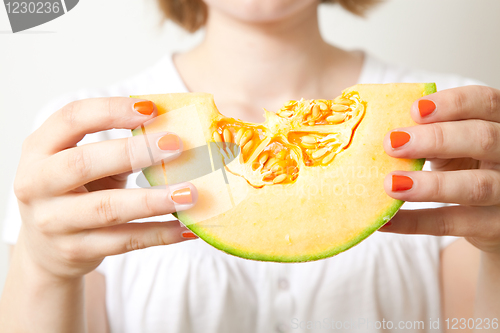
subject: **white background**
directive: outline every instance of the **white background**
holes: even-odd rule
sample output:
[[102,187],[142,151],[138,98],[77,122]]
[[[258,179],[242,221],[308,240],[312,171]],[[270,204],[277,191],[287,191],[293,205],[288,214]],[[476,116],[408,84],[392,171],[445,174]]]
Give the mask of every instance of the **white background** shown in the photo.
[[[82,0],[72,11],[56,20],[22,33],[11,34],[5,9],[0,7],[0,110],[1,114],[0,149],[1,163],[0,184],[0,225],[5,215],[5,205],[8,192],[14,177],[23,138],[29,134],[33,117],[39,108],[59,95],[82,88],[93,87],[102,87],[130,76],[153,63],[168,51],[186,49],[200,41],[201,33],[191,36],[171,24],[161,25],[154,0]],[[356,18],[334,6],[321,7],[321,27],[325,38],[330,42],[349,49],[363,49],[387,61],[430,70],[455,73],[481,80],[494,87],[500,88],[500,0],[390,0],[370,14],[366,20]],[[8,265],[7,245],[0,244],[0,294],[3,287]]]

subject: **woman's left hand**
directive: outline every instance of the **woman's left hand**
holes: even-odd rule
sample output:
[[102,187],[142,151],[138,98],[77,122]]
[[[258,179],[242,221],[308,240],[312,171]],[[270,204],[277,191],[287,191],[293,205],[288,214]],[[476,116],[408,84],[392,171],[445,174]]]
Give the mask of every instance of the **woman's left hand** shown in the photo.
[[387,176],[384,184],[386,192],[393,198],[408,201],[455,203],[460,205],[433,209],[411,210],[402,210],[379,231],[384,231],[409,234],[448,235],[465,237],[472,245],[485,252],[500,255],[500,90],[482,86],[468,86],[438,92],[421,98],[414,103],[411,111],[412,117],[419,125],[411,127],[396,129],[387,134],[384,143],[385,150],[390,156],[398,158],[425,158],[431,162],[432,171],[394,172]]

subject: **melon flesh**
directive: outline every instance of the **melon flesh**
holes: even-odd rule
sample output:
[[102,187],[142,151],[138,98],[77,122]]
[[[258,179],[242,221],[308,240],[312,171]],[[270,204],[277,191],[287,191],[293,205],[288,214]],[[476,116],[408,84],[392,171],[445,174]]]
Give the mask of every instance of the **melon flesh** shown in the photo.
[[[158,107],[158,117],[133,132],[134,136],[162,131],[170,131],[179,135],[183,141],[185,154],[170,163],[152,166],[142,171],[152,186],[177,183],[198,170],[209,168],[209,172],[201,172],[198,178],[188,179],[198,188],[199,196],[197,204],[190,210],[179,212],[175,215],[190,229],[201,238],[218,249],[240,257],[264,261],[293,262],[309,261],[330,257],[348,249],[363,240],[391,219],[404,202],[388,197],[383,188],[384,177],[393,170],[421,170],[425,160],[394,159],[385,153],[382,144],[385,134],[395,128],[415,125],[410,115],[410,107],[416,99],[436,91],[435,84],[414,84],[387,84],[357,85],[345,90],[342,96],[357,95],[364,105],[364,113],[352,127],[346,147],[342,148],[328,165],[305,166],[303,158],[299,158],[299,172],[295,179],[278,184],[256,184],[241,157],[226,161],[227,166],[217,167],[221,160],[220,152],[215,148],[213,132],[221,121],[239,121],[226,118],[219,113],[210,94],[192,93],[132,96],[153,101]],[[266,123],[248,126],[262,126],[275,134],[282,133],[285,138],[290,128],[280,127],[281,118],[266,112]],[[202,161],[192,152],[206,149],[207,160]],[[313,133],[322,126],[310,126]],[[328,128],[323,131],[336,131]]]

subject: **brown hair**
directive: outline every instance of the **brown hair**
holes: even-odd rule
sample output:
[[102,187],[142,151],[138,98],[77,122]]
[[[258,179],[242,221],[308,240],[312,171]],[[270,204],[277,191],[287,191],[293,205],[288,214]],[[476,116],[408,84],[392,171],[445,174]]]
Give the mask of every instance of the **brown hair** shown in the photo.
[[[165,18],[171,20],[189,32],[195,32],[206,23],[208,12],[206,4],[201,0],[158,0],[159,5],[165,16]],[[339,3],[344,8],[355,15],[362,16],[372,7],[383,0],[321,0],[321,3]]]

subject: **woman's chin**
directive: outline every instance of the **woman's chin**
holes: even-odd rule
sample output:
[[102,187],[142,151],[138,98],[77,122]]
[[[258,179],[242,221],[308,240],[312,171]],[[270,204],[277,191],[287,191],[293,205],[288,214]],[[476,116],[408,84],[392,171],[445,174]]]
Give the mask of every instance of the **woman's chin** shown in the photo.
[[267,0],[204,0],[210,9],[215,10],[238,19],[238,20],[250,23],[268,23],[277,22],[300,13],[308,9],[315,8],[319,2],[318,0],[303,0],[299,1],[293,0],[275,0],[271,1]]

